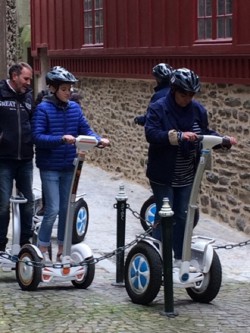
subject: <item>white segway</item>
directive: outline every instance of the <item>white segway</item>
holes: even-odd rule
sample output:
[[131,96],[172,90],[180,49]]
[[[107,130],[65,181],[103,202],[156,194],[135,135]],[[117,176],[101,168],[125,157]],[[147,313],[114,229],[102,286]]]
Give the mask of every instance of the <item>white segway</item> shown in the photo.
[[[197,200],[203,175],[213,147],[223,143],[224,138],[216,136],[206,135],[198,137],[202,144],[202,149],[199,163],[193,185],[188,209],[182,256],[182,262],[180,268],[173,268],[173,283],[174,287],[185,288],[189,296],[195,301],[203,303],[209,303],[216,297],[221,287],[222,275],[222,270],[219,258],[213,247],[214,239],[201,236],[192,236],[195,217],[195,211],[197,211]],[[162,246],[161,242],[151,237],[146,237],[138,242],[129,252],[125,264],[125,286],[128,294],[134,303],[146,305],[150,303],[154,300],[158,293],[162,284],[163,264]]]
[[[76,244],[82,242],[85,238],[87,233],[89,222],[89,211],[87,203],[84,198],[86,194],[82,192],[82,194],[77,195],[75,203],[74,217],[73,224],[72,240],[72,244]],[[33,188],[34,197],[35,201],[34,205],[33,228],[34,232],[33,233],[33,244],[37,244],[37,239],[43,217],[43,213],[40,213],[43,207],[41,190],[37,188]],[[53,226],[52,237],[57,234],[58,222],[58,216]]]
[[10,248],[6,248],[6,252],[0,252],[0,268],[4,271],[8,271],[15,270],[16,266],[16,262],[13,259],[18,256],[20,249],[20,237],[21,233],[20,216],[20,212],[19,205],[27,202],[27,199],[20,193],[16,193],[18,194],[13,194],[10,199],[12,215],[12,243]]
[[92,283],[95,273],[95,265],[92,263],[87,263],[93,259],[93,255],[91,250],[85,243],[80,243],[72,245],[72,231],[75,209],[75,203],[77,190],[81,172],[85,156],[85,152],[91,149],[98,144],[97,138],[90,136],[78,136],[75,143],[78,149],[77,157],[74,162],[75,166],[68,205],[65,232],[65,237],[63,247],[62,263],[48,264],[44,265],[42,262],[43,257],[41,252],[37,246],[28,244],[23,247],[19,253],[16,265],[16,278],[22,290],[30,291],[35,290],[40,282],[44,282],[47,283],[53,280],[60,281],[71,281],[76,288],[85,289]]

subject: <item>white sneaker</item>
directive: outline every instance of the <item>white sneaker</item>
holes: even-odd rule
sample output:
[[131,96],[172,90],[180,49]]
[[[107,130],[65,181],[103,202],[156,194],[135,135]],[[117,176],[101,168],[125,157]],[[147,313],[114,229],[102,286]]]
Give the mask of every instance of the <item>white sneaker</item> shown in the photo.
[[181,266],[182,260],[180,259],[174,259],[173,266],[173,268],[180,268]]
[[[182,260],[180,259],[175,259],[173,263],[173,268],[180,268],[182,263]],[[190,273],[194,273],[198,271],[197,270],[194,266],[190,265],[189,270]]]
[[47,251],[42,253],[43,257],[43,261],[42,259],[43,264],[48,265],[52,265],[52,261],[51,260],[48,252]]

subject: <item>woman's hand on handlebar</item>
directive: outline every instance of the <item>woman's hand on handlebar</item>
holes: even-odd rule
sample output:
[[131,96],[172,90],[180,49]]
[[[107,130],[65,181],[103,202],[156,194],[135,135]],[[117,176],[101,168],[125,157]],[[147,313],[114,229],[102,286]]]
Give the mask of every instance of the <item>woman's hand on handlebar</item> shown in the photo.
[[68,134],[64,135],[63,135],[62,139],[63,143],[70,144],[74,144],[76,140],[76,138],[74,136],[70,135],[66,135]]

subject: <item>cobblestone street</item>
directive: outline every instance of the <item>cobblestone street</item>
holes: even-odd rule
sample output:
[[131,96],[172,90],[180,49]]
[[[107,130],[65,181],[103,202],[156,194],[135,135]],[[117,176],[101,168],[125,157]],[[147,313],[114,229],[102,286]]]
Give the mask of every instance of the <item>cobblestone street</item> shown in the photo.
[[[97,263],[94,281],[87,290],[81,290],[74,288],[70,282],[60,283],[39,284],[38,289],[33,292],[22,292],[15,278],[15,272],[0,272],[1,299],[0,304],[0,333],[90,333],[94,332],[109,333],[123,333],[136,332],[140,333],[163,332],[235,333],[250,332],[249,306],[250,302],[250,249],[247,245],[228,250],[222,249],[217,250],[223,269],[223,279],[222,286],[218,295],[210,304],[202,304],[193,302],[184,289],[174,288],[174,309],[178,316],[171,318],[161,314],[164,309],[164,295],[162,287],[153,303],[147,306],[133,304],[128,296],[125,288],[114,285],[116,277],[116,271],[115,258],[106,259]],[[110,252],[116,248],[116,211],[113,206],[121,181],[116,175],[111,175],[99,169],[86,165],[82,176],[80,192],[84,190],[87,194],[85,199],[89,206],[90,216],[90,223],[86,241],[94,253],[94,257],[99,257],[106,253]],[[222,245],[246,241],[248,237],[242,233],[202,216],[195,233],[201,233],[209,237],[216,237],[215,245]],[[128,196],[128,202],[134,210],[139,211],[141,205],[150,194],[149,190],[124,180],[125,189]],[[126,222],[126,243],[134,239],[135,235],[143,232],[140,222],[128,211]],[[39,187],[39,178],[36,174],[34,186]],[[92,187],[96,179],[96,187]]]
[[250,318],[248,313],[250,289],[250,283],[234,282],[224,284],[215,300],[210,304],[204,304],[194,303],[183,289],[175,289],[174,306],[179,315],[174,318],[168,318],[160,313],[165,309],[162,289],[151,306],[142,306],[133,304],[128,297],[125,288],[112,286],[114,275],[97,266],[96,276],[92,285],[86,290],[80,290],[76,289],[68,283],[58,285],[52,284],[46,286],[40,285],[36,292],[22,292],[16,282],[14,273],[1,274],[0,281],[1,285],[0,322],[0,333],[7,333],[11,332],[20,333],[46,333],[50,332],[59,333],[81,333],[104,332],[116,333],[139,332],[200,332],[235,333],[250,332]]

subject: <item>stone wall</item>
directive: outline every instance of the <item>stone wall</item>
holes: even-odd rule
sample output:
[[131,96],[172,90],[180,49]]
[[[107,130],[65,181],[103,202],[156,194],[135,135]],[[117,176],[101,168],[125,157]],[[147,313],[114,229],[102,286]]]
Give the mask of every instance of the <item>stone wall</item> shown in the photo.
[[17,15],[16,0],[6,0],[6,45],[7,67],[9,67],[15,63],[16,62],[20,60],[19,57],[20,52],[19,51],[20,46],[19,43],[19,36],[17,19]]
[[[210,127],[224,135],[229,134],[237,137],[238,145],[232,148],[230,152],[218,151],[213,153],[213,168],[204,175],[200,198],[201,204],[201,211],[246,233],[250,234],[250,176],[249,168],[250,152],[249,122],[250,110],[250,86],[203,84],[201,94],[197,97],[206,107],[209,113]],[[109,138],[111,142],[111,148],[103,150],[95,150],[87,155],[88,161],[106,170],[114,173],[117,177],[122,176],[149,187],[145,172],[148,145],[145,140],[143,128],[134,124],[133,120],[136,115],[144,114],[155,84],[154,80],[138,80],[91,78],[81,78],[79,88],[83,95],[82,106],[91,125],[98,133]]]

